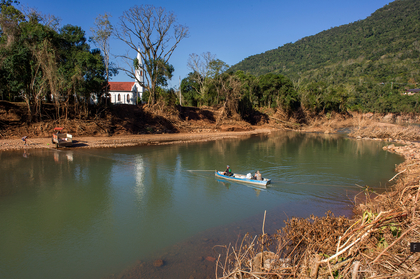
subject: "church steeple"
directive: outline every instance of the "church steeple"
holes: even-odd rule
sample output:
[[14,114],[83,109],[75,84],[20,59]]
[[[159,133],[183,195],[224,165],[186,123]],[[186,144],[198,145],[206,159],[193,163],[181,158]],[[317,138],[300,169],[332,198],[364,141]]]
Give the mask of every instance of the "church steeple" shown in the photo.
[[138,65],[137,69],[135,69],[136,84],[139,85],[141,84],[137,83],[140,81],[142,84],[144,81],[143,64],[142,58],[140,54],[140,49],[138,49],[137,54]]
[[143,86],[140,84],[144,84],[144,71],[142,58],[140,54],[140,49],[137,50],[137,54],[138,66],[136,70],[135,68],[135,86],[137,90],[137,91],[138,96],[141,100],[143,91]]

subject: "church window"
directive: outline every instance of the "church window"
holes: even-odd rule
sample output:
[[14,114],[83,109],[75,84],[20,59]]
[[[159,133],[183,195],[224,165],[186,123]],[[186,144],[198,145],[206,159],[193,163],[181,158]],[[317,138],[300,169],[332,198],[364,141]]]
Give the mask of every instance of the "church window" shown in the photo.
[[122,101],[121,100],[121,97],[119,93],[118,95],[118,102]]
[[140,76],[143,76],[143,72],[144,71],[140,70]]
[[129,104],[130,100],[130,96],[131,95],[127,94],[127,101]]

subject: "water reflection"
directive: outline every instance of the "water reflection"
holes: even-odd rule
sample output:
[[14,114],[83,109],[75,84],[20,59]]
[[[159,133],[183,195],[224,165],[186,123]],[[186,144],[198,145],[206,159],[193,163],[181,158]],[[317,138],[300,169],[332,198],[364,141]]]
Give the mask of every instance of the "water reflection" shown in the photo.
[[[266,209],[276,217],[277,228],[285,216],[323,215],[329,209],[349,213],[350,198],[358,191],[354,184],[377,186],[394,175],[394,164],[401,161],[401,157],[382,151],[382,143],[350,140],[338,135],[326,135],[290,133],[254,136],[242,140],[236,139],[162,146],[91,150],[33,150],[24,157],[21,152],[1,152],[0,197],[0,273],[0,278],[99,278],[120,273],[135,262],[149,263],[167,251],[169,262],[174,261],[185,270],[192,269],[190,262],[179,257],[180,250],[173,251],[171,247],[183,247],[182,253],[191,254],[197,242],[193,238],[207,231],[206,241],[197,252],[196,277],[203,277],[215,264],[205,260],[212,252],[207,250],[216,243],[225,244],[232,230],[236,236],[247,231],[256,232],[261,230],[261,215]],[[264,176],[272,179],[272,185],[265,190],[238,183],[217,180],[214,175],[214,169],[223,169],[228,162],[237,173],[261,171]],[[144,265],[140,270],[146,274],[153,273],[153,265]],[[164,273],[169,268],[158,271],[159,276],[177,278]],[[129,273],[139,277],[138,273],[130,268]]]
[[[245,183],[241,183],[239,182],[236,184],[243,185],[243,187],[248,187],[254,190],[256,194],[257,198],[258,197],[261,191],[268,191],[264,188],[258,187],[258,185],[255,186],[251,184]],[[220,179],[216,179],[217,182],[221,185],[225,187],[228,191],[232,183],[227,182],[224,180]]]
[[145,168],[143,159],[141,155],[137,155],[135,159],[135,166],[136,170],[135,174],[136,180],[136,184],[135,191],[138,197],[139,202],[142,198],[145,192],[145,182],[144,184],[145,176]]

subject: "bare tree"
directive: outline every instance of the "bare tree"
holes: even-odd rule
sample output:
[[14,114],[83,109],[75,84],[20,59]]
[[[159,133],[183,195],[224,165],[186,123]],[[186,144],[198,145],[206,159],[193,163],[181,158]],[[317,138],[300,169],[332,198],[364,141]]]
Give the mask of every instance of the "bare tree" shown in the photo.
[[198,84],[198,88],[194,88],[197,93],[202,97],[204,96],[207,88],[208,80],[210,76],[210,66],[211,62],[215,59],[215,55],[213,55],[209,52],[205,52],[200,55],[194,53],[190,54],[188,59],[187,66],[191,71],[198,74],[191,76],[193,80]]
[[99,14],[96,18],[94,24],[96,26],[90,29],[93,35],[91,38],[92,40],[103,53],[104,57],[104,61],[106,70],[106,80],[109,81],[109,67],[110,47],[109,40],[112,34],[113,28],[109,20],[110,14],[106,13],[103,15]]
[[[136,79],[138,83],[149,91],[149,104],[154,104],[156,101],[156,92],[159,75],[159,70],[167,64],[171,56],[181,40],[189,36],[188,27],[176,23],[176,16],[172,13],[167,11],[163,8],[150,5],[144,5],[140,6],[135,6],[124,12],[120,18],[118,31],[116,29],[115,36],[126,44],[130,49],[140,53],[142,61],[133,60],[129,54],[119,56],[126,60],[127,68],[119,68],[131,77]],[[145,80],[139,80],[135,73],[138,67],[144,72]]]
[[225,73],[219,76],[220,94],[225,100],[221,114],[216,122],[216,125],[219,125],[224,119],[232,117],[240,119],[238,112],[239,103],[241,96],[241,91],[242,83],[236,75]]
[[59,31],[61,19],[51,14],[44,14],[35,8],[22,5],[21,8],[22,13],[24,14],[28,22],[29,21],[33,21],[38,22],[50,28],[56,32],[58,33]]
[[[110,73],[110,64],[109,60],[110,56],[110,46],[109,41],[113,31],[113,27],[108,19],[112,16],[106,12],[104,15],[99,14],[96,18],[94,23],[94,27],[90,29],[93,35],[91,39],[98,47],[102,52],[104,56],[104,60],[106,76],[106,80],[107,84],[108,84]],[[105,103],[107,104],[109,88],[108,86],[105,89]]]
[[33,71],[31,75],[31,81],[24,92],[24,99],[27,104],[28,110],[30,116],[34,115],[40,117],[42,103],[42,99],[46,96],[46,92],[50,91],[56,108],[56,114],[57,120],[60,116],[60,109],[61,105],[60,102],[61,92],[63,88],[63,77],[58,70],[58,66],[56,62],[58,58],[57,55],[57,49],[46,39],[38,44],[27,44],[27,46],[31,51],[33,59]]

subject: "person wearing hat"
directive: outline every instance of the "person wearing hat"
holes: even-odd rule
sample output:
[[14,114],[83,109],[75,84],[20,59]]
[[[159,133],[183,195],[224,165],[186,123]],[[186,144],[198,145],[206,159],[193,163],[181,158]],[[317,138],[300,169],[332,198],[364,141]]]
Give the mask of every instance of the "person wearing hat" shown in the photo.
[[223,174],[224,175],[228,176],[232,176],[233,174],[231,170],[229,165],[227,165],[227,168]]

